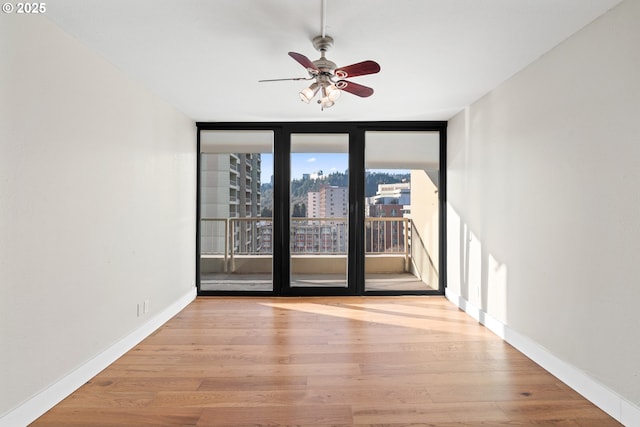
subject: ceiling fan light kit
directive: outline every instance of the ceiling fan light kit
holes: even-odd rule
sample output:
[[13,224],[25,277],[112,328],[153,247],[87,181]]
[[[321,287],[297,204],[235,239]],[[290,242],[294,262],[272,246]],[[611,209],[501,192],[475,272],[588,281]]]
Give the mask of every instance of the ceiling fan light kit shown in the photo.
[[345,78],[373,74],[380,71],[380,67],[376,62],[369,60],[343,67],[339,67],[333,62],[326,58],[326,53],[333,45],[334,41],[332,37],[324,34],[324,25],[325,5],[323,1],[322,6],[323,21],[322,26],[323,34],[313,38],[312,42],[315,49],[319,51],[321,55],[319,59],[312,61],[304,55],[296,52],[288,52],[289,56],[305,68],[310,77],[282,79],[259,80],[262,82],[297,80],[315,80],[310,86],[299,92],[300,99],[305,103],[309,103],[320,93],[317,103],[321,105],[321,110],[332,107],[343,91],[362,97],[370,97],[374,92],[372,88],[345,80]]
[[[314,65],[311,67],[306,67],[311,79],[315,78],[316,81],[299,93],[301,100],[306,103],[310,103],[320,90],[321,96],[316,102],[321,105],[322,110],[332,107],[341,94],[341,90],[336,85],[332,78],[337,67],[335,63],[325,58],[325,53],[333,44],[333,39],[329,36],[318,36],[313,39],[313,45],[321,54],[321,58],[315,61],[309,61]],[[298,61],[303,55],[292,52],[288,54]],[[303,58],[303,66],[308,65]]]

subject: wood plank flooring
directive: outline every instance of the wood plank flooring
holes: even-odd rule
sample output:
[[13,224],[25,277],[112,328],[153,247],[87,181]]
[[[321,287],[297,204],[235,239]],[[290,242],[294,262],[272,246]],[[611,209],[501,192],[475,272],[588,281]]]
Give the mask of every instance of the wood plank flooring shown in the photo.
[[108,368],[33,423],[34,426],[384,426],[535,426],[600,427],[621,425],[441,297],[339,297],[333,298],[200,298]]

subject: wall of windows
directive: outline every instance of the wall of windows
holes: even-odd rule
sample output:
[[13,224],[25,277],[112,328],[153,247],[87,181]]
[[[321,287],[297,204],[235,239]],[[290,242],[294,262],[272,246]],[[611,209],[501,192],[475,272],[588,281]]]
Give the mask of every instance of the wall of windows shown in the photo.
[[446,122],[410,122],[401,123],[198,123],[199,166],[198,237],[197,243],[199,291],[201,295],[244,294],[301,295],[440,294],[444,292],[443,233],[444,174],[440,167],[445,153]]

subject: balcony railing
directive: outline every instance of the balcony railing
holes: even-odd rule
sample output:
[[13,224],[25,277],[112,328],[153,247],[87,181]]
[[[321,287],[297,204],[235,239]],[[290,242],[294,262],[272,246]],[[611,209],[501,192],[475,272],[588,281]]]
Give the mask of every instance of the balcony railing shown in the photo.
[[[270,256],[272,252],[273,218],[203,218],[201,226],[201,255],[222,256],[225,262],[239,255],[260,256]],[[347,218],[295,218],[291,219],[291,229],[290,246],[292,255],[325,255],[346,256],[348,252],[348,241]],[[405,265],[409,265],[411,234],[411,222],[410,218],[391,217],[379,218],[365,218],[365,255],[379,255],[383,254],[403,256]]]

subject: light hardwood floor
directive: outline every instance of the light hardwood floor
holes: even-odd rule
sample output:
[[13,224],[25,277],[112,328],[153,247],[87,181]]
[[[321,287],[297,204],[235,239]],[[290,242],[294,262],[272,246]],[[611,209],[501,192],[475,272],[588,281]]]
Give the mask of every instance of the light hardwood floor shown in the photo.
[[33,426],[460,426],[539,426],[594,427],[621,425],[441,297],[342,297],[338,298],[200,298],[108,368],[36,421]]

